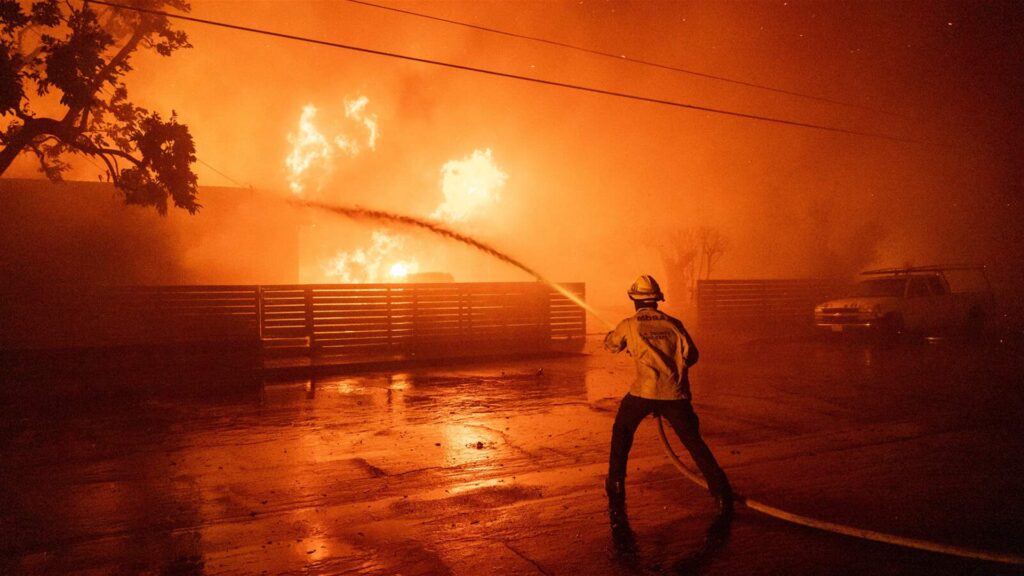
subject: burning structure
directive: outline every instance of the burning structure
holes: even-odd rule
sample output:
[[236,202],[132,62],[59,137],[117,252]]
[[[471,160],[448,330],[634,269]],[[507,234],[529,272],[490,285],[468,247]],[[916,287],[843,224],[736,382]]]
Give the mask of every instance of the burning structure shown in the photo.
[[[1004,33],[1011,11],[994,5],[977,11],[956,3],[925,9],[927,24],[915,10],[832,8],[828,13],[801,8],[660,5],[640,9],[553,4],[534,14],[508,12],[461,2],[446,8],[451,20],[487,22],[494,29],[530,28],[529,36],[559,38],[567,45],[587,48],[617,37],[618,61],[590,52],[508,37],[356,4],[297,3],[285,15],[275,3],[251,3],[242,14],[228,4],[198,3],[194,15],[204,19],[278,32],[510,75],[839,129],[819,130],[620,98],[211,26],[179,21],[195,49],[175,51],[171,67],[157,54],[138,52],[126,83],[140,103],[188,122],[197,142],[195,168],[203,184],[237,182],[276,194],[432,217],[504,248],[549,275],[584,279],[598,304],[614,307],[621,282],[645,270],[675,277],[665,266],[680,259],[677,239],[689,230],[714,229],[729,243],[713,274],[720,278],[850,277],[864,267],[922,262],[980,262],[989,264],[1001,301],[1013,300],[1024,282],[1017,271],[993,263],[1020,260],[1019,160],[1011,153],[1019,136],[1014,68],[1020,40]],[[450,272],[458,280],[523,280],[522,275],[497,263],[396,230],[340,226],[309,215],[301,231],[301,281],[392,280],[413,270]],[[461,187],[450,163],[461,163],[460,175],[479,169],[494,182],[477,190],[481,204],[447,199],[446,186]],[[94,180],[98,167],[70,156],[69,179]],[[30,156],[22,156],[4,174],[9,178],[35,175]],[[693,290],[681,274],[666,289],[673,294]],[[686,73],[705,69],[726,71],[718,79]],[[727,48],[713,37],[721,30],[734,30]],[[683,72],[649,65],[688,61]],[[895,136],[896,140],[847,134],[841,130]],[[682,46],[679,26],[694,40]],[[766,65],[765,54],[786,54]],[[828,68],[829,77],[803,74]],[[608,275],[626,264],[617,282]]]
[[[371,231],[367,242],[346,238],[354,247],[340,249],[337,227],[325,224],[310,223],[303,231],[304,250],[311,253],[299,276],[303,282],[379,283],[404,281],[410,275],[428,271],[445,261],[426,253],[426,244],[418,243],[402,233],[378,227]],[[328,130],[330,137],[317,124],[318,108],[311,104],[303,108],[296,131],[287,136],[292,148],[285,161],[288,172],[289,190],[299,198],[322,200],[343,196],[344,185],[333,178],[345,162],[354,162],[361,153],[369,154],[375,151],[380,134],[377,115],[368,111],[370,103],[366,96],[343,100],[345,125]],[[490,149],[476,149],[463,158],[449,160],[440,167],[440,190],[443,198],[428,217],[440,223],[467,225],[483,211],[498,209],[500,191],[508,177],[495,163]],[[322,253],[333,253],[325,258]]]
[[[0,572],[479,574],[683,571],[706,512],[669,477],[650,427],[641,427],[630,468],[637,533],[611,517],[601,492],[613,410],[632,368],[598,355],[541,357],[532,354],[568,343],[578,351],[585,332],[581,282],[555,294],[533,277],[586,281],[587,303],[609,317],[626,308],[625,286],[640,273],[665,279],[667,309],[685,321],[704,359],[692,372],[701,425],[749,507],[785,494],[786,505],[862,536],[914,535],[918,552],[775,527],[735,541],[715,560],[721,573],[934,573],[986,570],[967,561],[1022,563],[1020,330],[970,342],[832,346],[775,329],[810,316],[814,295],[866,267],[979,261],[988,264],[1001,311],[1024,296],[1020,93],[1021,7],[1014,3],[0,1]],[[300,370],[241,370],[227,362],[229,345],[253,345],[258,360],[440,353],[447,358],[433,367],[415,361],[372,374],[327,376],[302,364]],[[184,345],[209,360],[201,371],[179,361],[115,370],[46,351],[32,362],[11,361],[10,343],[33,334],[38,348],[88,346],[101,337],[107,360],[133,356],[139,346]],[[771,334],[710,337],[719,319],[724,325],[740,308]],[[477,349],[531,353],[528,358],[456,367],[447,357]],[[61,186],[26,181],[40,166],[73,182]]]

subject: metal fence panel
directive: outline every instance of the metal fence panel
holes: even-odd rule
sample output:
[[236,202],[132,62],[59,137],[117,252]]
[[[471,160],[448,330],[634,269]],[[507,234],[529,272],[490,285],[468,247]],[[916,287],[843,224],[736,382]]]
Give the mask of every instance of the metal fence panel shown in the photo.
[[701,328],[705,330],[777,328],[809,328],[813,322],[813,309],[816,304],[828,299],[842,284],[834,280],[822,279],[781,279],[777,280],[702,280],[698,282],[697,289],[698,316]]
[[[208,343],[236,343],[261,347],[265,355],[307,355],[315,357],[338,357],[428,353],[445,354],[522,352],[582,348],[585,335],[585,313],[562,295],[539,283],[443,283],[435,284],[281,285],[249,286],[175,286],[112,288],[64,289],[5,296],[0,306],[0,350],[194,345]],[[582,282],[563,285],[581,298],[586,293]]]

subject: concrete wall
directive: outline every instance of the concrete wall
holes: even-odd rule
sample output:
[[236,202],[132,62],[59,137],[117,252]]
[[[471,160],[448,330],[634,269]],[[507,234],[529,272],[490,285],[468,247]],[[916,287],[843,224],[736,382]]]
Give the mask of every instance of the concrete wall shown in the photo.
[[167,216],[160,216],[155,209],[125,205],[121,194],[110,184],[94,182],[52,183],[46,180],[0,179],[0,213],[4,222],[0,229],[0,290],[30,290],[42,286],[295,283],[298,279],[298,224],[274,197],[251,189],[210,187],[200,189],[199,200],[203,207],[196,216],[172,207]]

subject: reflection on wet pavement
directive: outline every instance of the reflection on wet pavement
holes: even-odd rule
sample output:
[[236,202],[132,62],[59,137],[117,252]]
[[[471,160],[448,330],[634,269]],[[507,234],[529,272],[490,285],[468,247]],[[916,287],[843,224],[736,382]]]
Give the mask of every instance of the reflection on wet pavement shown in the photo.
[[[642,425],[630,463],[630,514],[626,529],[611,532],[603,485],[611,420],[633,368],[616,358],[596,355],[438,369],[198,387],[187,377],[121,394],[10,395],[3,403],[0,573],[112,574],[457,574],[672,573],[699,549],[713,510],[709,496],[679,478],[661,454],[653,424]],[[1022,506],[1020,476],[1001,471],[1021,468],[1020,392],[1013,383],[1019,364],[1010,350],[961,351],[953,363],[947,342],[900,350],[812,343],[758,342],[707,347],[693,383],[705,436],[740,490],[773,502],[833,519],[1011,552],[1021,528]],[[883,565],[905,573],[955,573],[962,565],[786,528],[741,512],[731,540],[700,567],[709,573],[814,571],[834,556],[855,555],[853,574]],[[894,487],[892,495],[862,490],[865,485]]]

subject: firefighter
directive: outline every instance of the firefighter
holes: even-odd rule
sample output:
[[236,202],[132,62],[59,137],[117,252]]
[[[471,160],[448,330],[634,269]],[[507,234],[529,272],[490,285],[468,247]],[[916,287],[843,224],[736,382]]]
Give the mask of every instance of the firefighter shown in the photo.
[[628,456],[637,427],[646,416],[656,414],[667,420],[700,469],[717,504],[718,514],[713,528],[719,531],[727,529],[732,517],[733,495],[728,479],[699,433],[698,418],[692,407],[688,370],[698,359],[698,351],[681,321],[657,309],[664,297],[656,280],[651,275],[641,275],[630,288],[627,294],[635,304],[636,313],[620,322],[614,330],[608,333],[604,341],[605,348],[614,353],[625,350],[633,357],[636,368],[636,378],[620,403],[613,427],[606,490],[615,523],[615,511],[622,517],[625,511],[625,482]]

